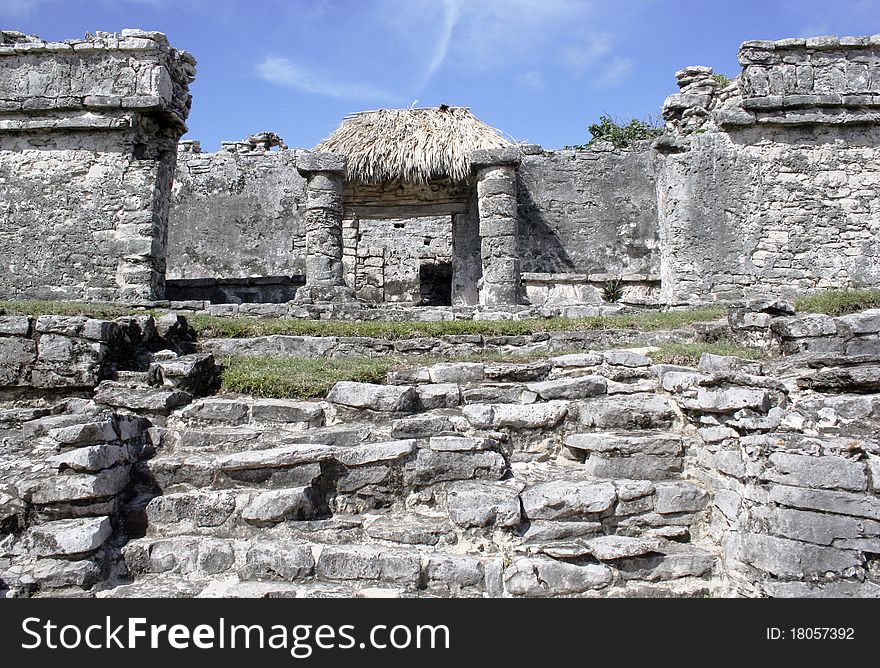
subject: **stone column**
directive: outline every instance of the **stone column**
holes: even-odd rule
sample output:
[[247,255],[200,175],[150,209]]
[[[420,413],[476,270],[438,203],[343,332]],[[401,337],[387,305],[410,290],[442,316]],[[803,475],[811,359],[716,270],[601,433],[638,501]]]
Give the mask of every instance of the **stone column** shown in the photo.
[[297,292],[295,300],[300,303],[342,301],[353,298],[353,292],[345,285],[343,259],[343,186],[346,164],[344,156],[326,152],[311,152],[297,155],[297,170],[307,180],[305,221],[306,253],[305,261],[306,285]]
[[520,163],[520,152],[515,148],[474,151],[470,157],[471,167],[476,177],[479,219],[480,251],[482,262],[482,275],[479,294],[480,306],[496,306],[517,305],[520,300],[520,264],[518,244],[518,230],[516,184],[516,170]]

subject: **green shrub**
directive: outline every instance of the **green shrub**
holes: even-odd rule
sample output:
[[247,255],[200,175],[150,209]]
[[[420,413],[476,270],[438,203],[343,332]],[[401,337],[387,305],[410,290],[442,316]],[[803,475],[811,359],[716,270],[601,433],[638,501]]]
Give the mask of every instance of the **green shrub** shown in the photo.
[[712,75],[715,80],[719,91],[720,90],[725,88],[733,82],[733,80],[723,74],[720,73]]
[[664,133],[665,129],[660,121],[650,118],[646,120],[632,119],[627,123],[619,122],[608,116],[600,116],[599,122],[587,127],[593,138],[585,145],[569,146],[565,148],[585,149],[590,147],[598,141],[608,141],[618,148],[625,148],[630,146],[633,142],[652,139]]
[[608,302],[614,303],[619,301],[623,295],[623,290],[622,281],[619,279],[609,279],[603,284],[602,291],[603,299]]

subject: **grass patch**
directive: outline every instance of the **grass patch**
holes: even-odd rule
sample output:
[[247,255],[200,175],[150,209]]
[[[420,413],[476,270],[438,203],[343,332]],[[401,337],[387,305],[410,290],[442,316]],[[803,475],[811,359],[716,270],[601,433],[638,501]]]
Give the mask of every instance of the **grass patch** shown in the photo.
[[649,354],[654,364],[671,364],[685,366],[696,366],[702,354],[707,353],[728,356],[734,356],[754,360],[765,358],[765,353],[762,349],[741,346],[729,341],[717,341],[710,343],[665,343],[658,346],[660,350]]
[[0,315],[21,315],[37,317],[45,315],[76,316],[85,316],[93,318],[107,319],[136,314],[146,314],[148,311],[134,309],[121,305],[67,301],[0,301]]
[[403,322],[377,321],[329,321],[195,315],[188,317],[190,325],[204,338],[247,338],[274,335],[353,337],[367,337],[394,340],[449,335],[478,334],[486,336],[512,336],[555,331],[579,331],[603,329],[631,329],[641,331],[654,331],[680,328],[694,322],[715,319],[724,315],[725,310],[719,307],[664,312],[652,311],[635,314],[600,316],[571,319],[557,318],[522,320],[461,320],[430,322],[407,321]]
[[834,316],[844,315],[861,311],[866,309],[880,307],[880,289],[844,289],[842,290],[828,290],[817,294],[798,297],[795,301],[796,311],[804,313],[822,313]]
[[221,360],[225,367],[222,382],[222,391],[265,397],[310,399],[325,397],[336,382],[344,380],[374,383],[383,383],[387,372],[401,364],[400,359],[394,357],[325,359],[265,357],[230,357]]
[[522,363],[554,357],[568,352],[533,351],[528,353],[498,353],[463,355],[454,357],[393,355],[371,358],[303,358],[231,356],[220,359],[224,367],[221,390],[230,393],[238,393],[264,397],[305,399],[324,398],[337,381],[349,381],[384,384],[388,372],[409,367],[428,366],[443,362]]

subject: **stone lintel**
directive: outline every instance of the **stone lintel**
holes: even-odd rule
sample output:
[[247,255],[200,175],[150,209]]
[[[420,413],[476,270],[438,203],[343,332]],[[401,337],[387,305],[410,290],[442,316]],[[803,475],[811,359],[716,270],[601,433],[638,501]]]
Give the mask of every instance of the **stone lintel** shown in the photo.
[[299,153],[296,157],[297,169],[301,175],[307,178],[309,174],[324,172],[337,174],[344,176],[346,169],[346,158],[342,155],[330,152],[321,152],[314,151]]
[[485,167],[503,166],[517,167],[521,164],[522,153],[519,149],[519,147],[511,147],[496,149],[482,149],[471,152],[469,156],[472,172]]

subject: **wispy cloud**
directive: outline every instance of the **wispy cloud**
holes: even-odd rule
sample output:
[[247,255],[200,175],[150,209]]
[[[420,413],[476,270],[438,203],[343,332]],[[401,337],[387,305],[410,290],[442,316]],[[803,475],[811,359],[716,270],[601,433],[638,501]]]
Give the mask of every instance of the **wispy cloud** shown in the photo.
[[544,90],[545,84],[543,75],[540,71],[534,70],[529,70],[516,76],[515,81],[518,86],[524,89],[535,91]]
[[424,88],[444,62],[447,56],[454,29],[460,20],[462,0],[443,0],[443,19],[439,36],[433,50],[433,54],[424,71],[416,90]]
[[596,87],[604,88],[616,86],[624,82],[632,73],[635,63],[632,59],[625,57],[615,57],[599,69],[596,79],[593,82]]
[[342,99],[365,100],[397,100],[397,96],[385,90],[368,84],[334,80],[326,75],[287,58],[269,56],[256,66],[257,75],[264,80],[276,85],[291,88],[313,94]]
[[829,34],[829,27],[825,22],[820,24],[813,24],[805,26],[799,30],[798,37],[811,37]]
[[566,64],[577,73],[581,73],[596,63],[599,59],[608,54],[611,50],[611,41],[609,36],[603,34],[590,38],[586,43],[571,46],[564,50],[562,55]]

